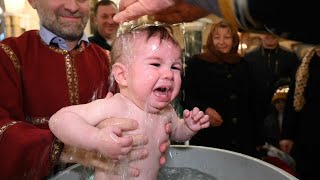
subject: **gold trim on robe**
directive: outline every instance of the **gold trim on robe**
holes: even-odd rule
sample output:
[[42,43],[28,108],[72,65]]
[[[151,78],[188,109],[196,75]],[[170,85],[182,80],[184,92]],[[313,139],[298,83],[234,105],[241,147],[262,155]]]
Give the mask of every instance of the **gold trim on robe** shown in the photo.
[[4,125],[0,128],[0,142],[2,137],[2,136],[5,131],[10,127],[16,124],[22,122],[20,121],[13,121],[9,122]]
[[52,145],[51,149],[51,153],[50,158],[52,163],[55,164],[57,162],[58,162],[60,156],[62,152],[62,150],[64,146],[64,145],[59,139],[55,138]]
[[0,42],[0,46],[8,56],[10,60],[11,60],[19,75],[20,78],[21,76],[21,66],[19,61],[17,57],[11,48],[5,44],[1,44]]
[[48,122],[50,118],[51,117],[26,117],[26,121],[34,125],[39,125],[48,123]]
[[75,62],[75,56],[80,53],[85,49],[85,44],[86,43],[82,42],[79,47],[73,50],[69,51],[60,49],[54,46],[49,46],[50,49],[58,53],[63,54],[65,58],[66,70],[67,79],[69,91],[70,104],[73,105],[81,104],[80,103],[79,96],[79,92],[78,79],[76,67]]

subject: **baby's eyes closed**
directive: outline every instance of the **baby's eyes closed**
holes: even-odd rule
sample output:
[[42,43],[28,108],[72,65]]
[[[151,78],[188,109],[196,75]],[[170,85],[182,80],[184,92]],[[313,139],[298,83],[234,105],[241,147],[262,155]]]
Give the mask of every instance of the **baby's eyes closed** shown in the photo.
[[181,70],[181,66],[177,65],[173,66],[172,65],[171,69],[176,70],[182,71]]
[[154,67],[158,67],[165,66],[169,65],[171,66],[170,69],[175,70],[181,71],[182,67],[181,63],[175,62],[172,63],[174,64],[167,64],[163,62],[158,59],[156,60],[149,61],[149,62],[148,64]]
[[157,67],[160,67],[160,63],[151,63],[150,65]]
[[[173,70],[176,70],[181,71],[181,66],[179,65],[175,65],[171,66],[172,71]],[[150,65],[157,67],[160,67],[162,65],[159,63],[151,63]]]

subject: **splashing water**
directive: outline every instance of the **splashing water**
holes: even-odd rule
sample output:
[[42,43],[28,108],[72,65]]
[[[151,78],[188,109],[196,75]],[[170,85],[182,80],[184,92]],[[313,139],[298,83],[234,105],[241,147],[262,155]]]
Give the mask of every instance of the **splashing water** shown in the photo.
[[[158,156],[159,154],[158,150],[152,149],[159,146],[163,141],[163,137],[161,140],[158,136],[160,131],[161,136],[165,131],[163,126],[160,130],[155,126],[164,124],[166,122],[174,116],[175,111],[171,111],[171,114],[167,113],[158,117],[149,113],[148,112],[151,97],[147,97],[144,109],[144,117],[139,121],[139,134],[147,135],[149,139],[148,146],[144,147],[143,143],[136,148],[148,148],[149,154],[148,158],[152,160],[143,161],[139,160],[137,164],[133,163],[133,168],[136,164],[140,169],[144,169],[145,173],[150,169],[154,174],[153,168],[154,164],[159,162]],[[130,69],[133,59],[137,59],[134,56],[135,53],[132,44],[131,46],[132,39],[125,37],[120,35],[126,32],[126,28],[121,28],[123,24],[121,24],[116,36],[121,37],[122,44],[121,47],[122,48],[121,52],[125,52],[120,55],[126,62],[126,67]],[[117,176],[117,179],[126,180],[130,178],[129,171],[129,160],[126,159],[118,163],[120,171],[118,171],[119,176]],[[128,118],[137,117],[136,113],[137,113],[136,107],[130,107],[123,110],[124,118]],[[110,86],[109,91],[113,91],[116,84],[114,76],[110,74],[109,79],[109,84]],[[144,71],[145,75],[145,79],[143,82],[145,83],[145,87],[148,87],[149,79],[153,79],[150,74],[148,74]],[[134,33],[132,38],[142,38],[135,33]],[[157,45],[151,50],[158,51],[159,46]],[[178,177],[174,175],[175,176],[161,176],[164,177]],[[167,45],[168,49],[172,46]],[[162,93],[168,94],[168,91]],[[111,171],[116,171],[116,169],[112,169]],[[167,90],[171,87],[168,85]],[[182,174],[187,172],[182,171]],[[150,139],[153,138],[158,138],[159,139]],[[168,51],[169,54],[172,51]],[[157,132],[151,132],[155,130]],[[164,123],[159,123],[159,121]],[[149,163],[151,161],[154,163]],[[130,161],[130,166],[132,165]],[[147,88],[145,88],[148,92]],[[178,171],[174,171],[175,173]],[[111,60],[114,61],[115,59]]]
[[[214,177],[213,176],[200,171],[192,168],[184,167],[166,167],[166,166],[161,168],[157,177],[157,180],[218,180],[218,178]],[[92,175],[87,179],[91,180],[94,180],[94,175]]]

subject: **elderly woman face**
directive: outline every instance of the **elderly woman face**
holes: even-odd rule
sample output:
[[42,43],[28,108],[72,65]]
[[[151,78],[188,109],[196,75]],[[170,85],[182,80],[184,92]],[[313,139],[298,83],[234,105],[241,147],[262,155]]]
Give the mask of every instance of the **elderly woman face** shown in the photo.
[[224,53],[228,53],[231,51],[233,43],[233,38],[232,33],[230,28],[226,27],[219,27],[215,29],[212,35],[213,35],[213,43],[216,49],[221,52]]

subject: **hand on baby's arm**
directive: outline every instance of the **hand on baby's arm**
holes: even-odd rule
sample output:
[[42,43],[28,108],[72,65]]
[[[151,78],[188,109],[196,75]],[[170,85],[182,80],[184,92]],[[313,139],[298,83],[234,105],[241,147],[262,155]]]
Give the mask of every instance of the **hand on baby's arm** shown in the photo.
[[[88,167],[92,167],[104,170],[104,171],[116,174],[121,168],[118,164],[119,161],[111,158],[108,156],[103,156],[101,152],[99,153],[96,151],[91,151],[69,146],[65,144],[62,153],[60,157],[60,161],[67,163],[78,163],[84,166]],[[97,127],[101,129],[108,127],[113,127],[115,126],[121,129],[122,133],[123,132],[134,130],[139,126],[136,121],[129,119],[115,118],[111,118],[98,123]],[[147,138],[142,135],[133,135],[132,138],[133,139],[132,143],[133,149],[128,153],[126,157],[129,162],[143,159],[147,157],[148,153],[147,149],[143,148],[134,148],[139,145],[139,146],[147,144]],[[133,167],[129,167],[129,171],[130,175],[134,177],[139,175],[140,171],[139,169]]]
[[99,130],[95,137],[96,145],[95,149],[99,152],[101,153],[101,155],[107,158],[118,160],[124,159],[133,146],[133,138],[130,136],[123,136],[122,131],[121,129],[115,126],[110,126],[99,129]]
[[209,127],[210,123],[209,120],[209,116],[204,114],[204,112],[199,110],[199,108],[195,107],[192,111],[186,110],[185,109],[183,113],[184,115],[185,122],[187,126],[192,132],[196,133],[200,130],[204,128],[205,128]]

